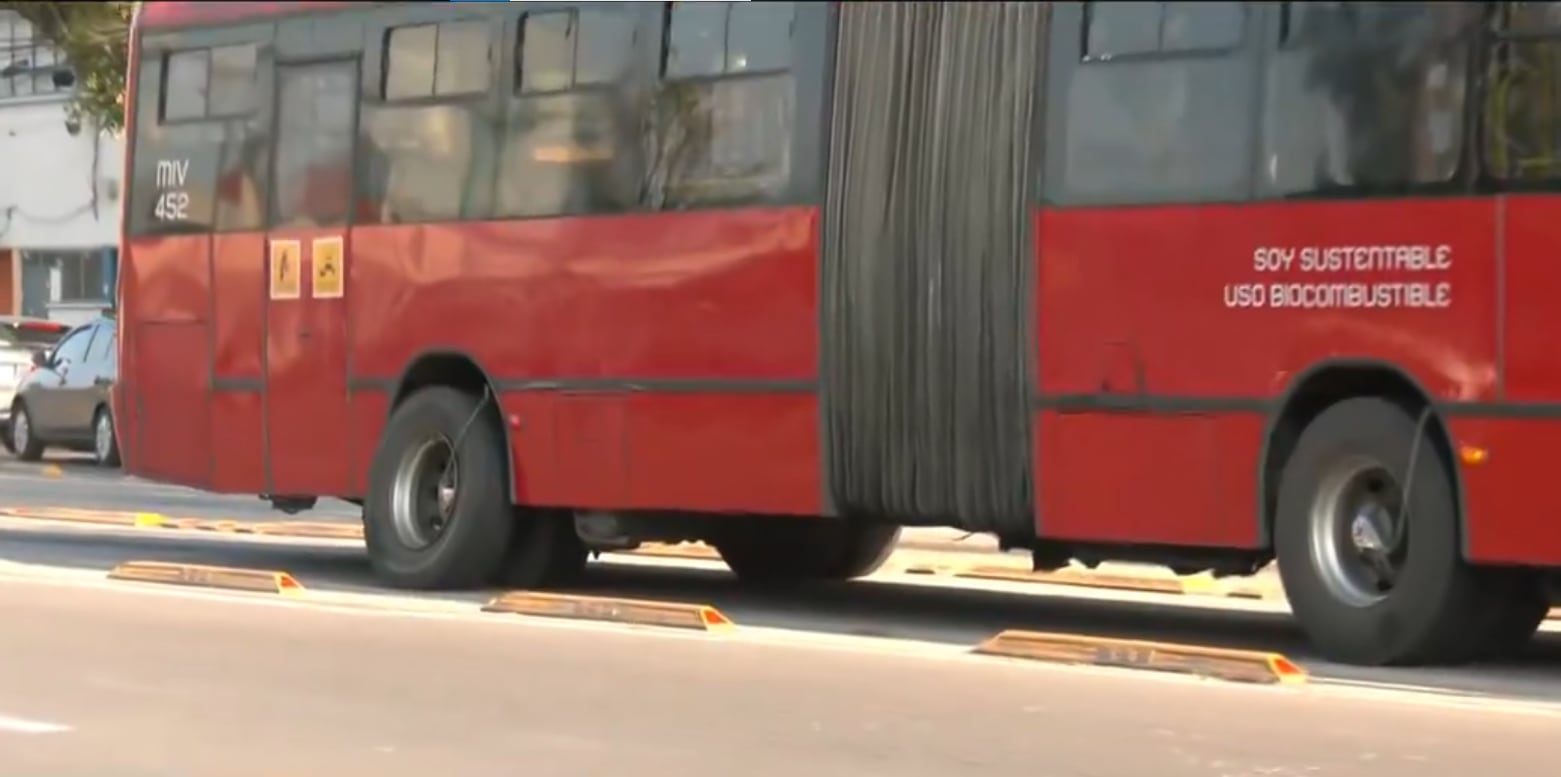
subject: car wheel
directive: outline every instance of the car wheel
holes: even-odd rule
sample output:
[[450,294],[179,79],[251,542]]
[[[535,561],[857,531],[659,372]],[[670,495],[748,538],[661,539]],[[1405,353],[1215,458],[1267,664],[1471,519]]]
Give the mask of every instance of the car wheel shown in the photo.
[[120,463],[120,452],[112,416],[107,407],[100,407],[95,415],[94,424],[94,459],[99,466],[108,467],[118,467]]
[[25,404],[19,403],[13,407],[10,433],[11,449],[20,460],[32,462],[38,461],[42,458],[45,447],[40,439],[34,434],[30,416]]

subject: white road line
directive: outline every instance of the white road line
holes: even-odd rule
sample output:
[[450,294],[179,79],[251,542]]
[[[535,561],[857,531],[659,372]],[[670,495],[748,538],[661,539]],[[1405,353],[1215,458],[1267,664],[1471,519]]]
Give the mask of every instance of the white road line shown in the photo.
[[69,726],[48,722],[31,720],[0,715],[0,734],[46,734],[67,732],[73,729]]

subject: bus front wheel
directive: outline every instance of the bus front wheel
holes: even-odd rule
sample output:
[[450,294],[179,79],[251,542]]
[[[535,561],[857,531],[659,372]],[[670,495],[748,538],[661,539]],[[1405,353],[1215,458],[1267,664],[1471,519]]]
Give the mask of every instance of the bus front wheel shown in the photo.
[[1465,662],[1481,652],[1492,587],[1483,571],[1464,563],[1460,548],[1459,510],[1449,464],[1431,440],[1424,423],[1393,402],[1375,396],[1343,400],[1326,409],[1306,427],[1282,474],[1275,531],[1279,571],[1293,612],[1319,652],[1330,660],[1359,665],[1398,665]]
[[509,554],[515,525],[506,485],[509,481],[503,432],[479,399],[450,387],[436,386],[417,391],[394,410],[387,424],[372,465],[364,507],[364,540],[375,575],[388,586],[411,589],[456,589],[478,587],[499,575]]

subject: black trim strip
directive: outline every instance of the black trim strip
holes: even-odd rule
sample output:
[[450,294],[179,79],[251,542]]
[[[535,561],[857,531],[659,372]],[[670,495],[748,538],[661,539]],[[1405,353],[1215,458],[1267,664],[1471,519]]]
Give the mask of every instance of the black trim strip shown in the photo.
[[1254,397],[1182,396],[1138,394],[1114,394],[1110,393],[1090,394],[1080,393],[1043,395],[1035,396],[1033,403],[1035,410],[1049,410],[1066,413],[1109,412],[1159,414],[1269,413],[1278,407],[1278,400]]
[[[1136,394],[1043,394],[1033,398],[1032,408],[1067,413],[1216,414],[1272,414],[1284,404],[1281,398]],[[497,379],[494,388],[501,392],[589,391],[604,392],[690,394],[698,393],[741,394],[806,394],[818,391],[815,380],[675,379],[593,378],[561,379]],[[1545,420],[1561,420],[1561,401],[1531,402],[1467,401],[1436,401],[1433,406],[1445,416]],[[262,378],[214,377],[211,389],[216,392],[261,392],[265,386]],[[392,392],[399,381],[391,378],[355,376],[349,379],[349,392]]]
[[[1280,398],[1225,396],[1189,396],[1138,394],[1080,394],[1041,395],[1034,398],[1034,409],[1071,413],[1215,414],[1270,414],[1280,409],[1285,401]],[[1528,402],[1498,401],[1444,401],[1433,402],[1436,410],[1444,416],[1545,420],[1561,420],[1561,401]]]
[[[817,382],[811,379],[803,380],[648,378],[563,378],[541,379],[497,378],[492,381],[497,392],[586,391],[638,393],[669,393],[774,394],[808,394],[817,392]],[[348,382],[350,392],[393,392],[399,383],[397,379],[379,377],[351,376]]]

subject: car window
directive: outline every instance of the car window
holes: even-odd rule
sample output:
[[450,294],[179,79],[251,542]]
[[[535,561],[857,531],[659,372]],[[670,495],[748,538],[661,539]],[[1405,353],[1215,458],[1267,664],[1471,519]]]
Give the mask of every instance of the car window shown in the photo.
[[92,339],[94,328],[89,326],[78,329],[73,332],[64,339],[55,350],[54,357],[55,364],[64,362],[73,364],[82,362]]
[[116,342],[116,332],[114,326],[107,324],[100,324],[96,329],[96,333],[92,342],[90,351],[87,361],[94,364],[99,364],[111,361],[114,356],[114,349]]

